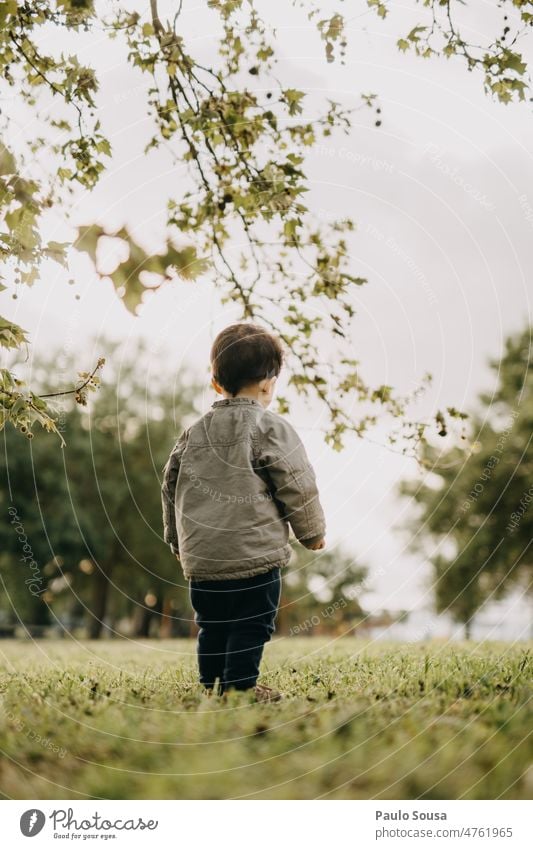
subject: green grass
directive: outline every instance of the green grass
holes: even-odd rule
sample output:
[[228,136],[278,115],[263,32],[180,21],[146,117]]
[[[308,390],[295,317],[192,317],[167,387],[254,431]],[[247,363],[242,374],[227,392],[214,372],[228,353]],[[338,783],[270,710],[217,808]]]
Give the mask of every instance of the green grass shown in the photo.
[[531,652],[525,644],[371,644],[348,638],[329,642],[318,639],[278,639],[266,648],[263,681],[281,689],[286,697],[280,705],[256,705],[240,694],[228,700],[206,698],[196,681],[194,645],[191,641],[100,642],[0,642],[0,792],[4,798],[318,798],[531,799],[533,788]]

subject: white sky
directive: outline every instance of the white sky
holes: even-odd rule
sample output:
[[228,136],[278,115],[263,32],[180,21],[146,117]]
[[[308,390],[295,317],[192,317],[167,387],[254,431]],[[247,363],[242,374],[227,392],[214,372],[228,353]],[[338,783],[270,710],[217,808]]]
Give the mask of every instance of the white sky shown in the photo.
[[[369,381],[390,383],[402,390],[412,388],[428,369],[435,376],[427,410],[452,404],[468,409],[479,391],[493,385],[485,360],[500,353],[505,335],[521,329],[531,316],[533,220],[527,220],[523,198],[533,207],[532,103],[503,106],[490,100],[483,92],[481,79],[455,60],[422,60],[399,53],[395,44],[424,14],[413,1],[389,3],[393,10],[385,22],[379,21],[362,0],[341,6],[350,19],[347,64],[327,64],[315,27],[298,11],[279,0],[264,5],[266,18],[275,23],[282,61],[278,74],[285,84],[307,90],[311,109],[324,94],[354,105],[360,92],[377,92],[380,98],[382,126],[375,129],[370,109],[357,113],[351,135],[328,139],[308,158],[311,191],[306,200],[321,217],[351,215],[359,228],[351,243],[353,273],[369,278],[369,284],[357,293],[358,314],[353,326],[353,344]],[[164,369],[189,364],[205,379],[210,341],[219,329],[236,317],[230,308],[221,309],[212,281],[178,282],[152,297],[139,318],[132,318],[115,296],[111,283],[97,281],[84,257],[72,257],[73,287],[65,287],[64,275],[48,265],[39,284],[4,306],[4,313],[30,330],[35,358],[53,343],[77,351],[81,369],[90,366],[97,352],[88,347],[95,333],[127,339],[146,337],[152,344],[147,374],[160,368],[164,352]],[[406,550],[407,536],[395,529],[412,514],[408,503],[395,496],[394,485],[404,474],[417,475],[414,463],[363,441],[350,440],[340,456],[328,449],[316,428],[316,413],[302,411],[293,415],[315,466],[328,519],[328,543],[354,553],[372,568],[372,592],[364,599],[371,608],[425,608],[431,601],[431,567]],[[91,34],[79,59],[94,64],[103,79],[98,104],[104,132],[111,138],[115,155],[106,175],[91,196],[80,196],[75,223],[98,221],[112,227],[127,224],[147,246],[158,246],[168,191],[179,195],[186,174],[171,168],[164,153],[146,157],[142,153],[147,131],[139,76],[128,67],[117,44]],[[181,27],[186,40],[205,57],[214,49],[213,17],[205,4],[185,1]],[[476,42],[495,34],[496,4],[477,0],[463,31]],[[62,238],[65,223],[58,215],[55,237]],[[206,382],[204,409],[214,400]],[[149,4],[127,3],[128,8],[146,9]]]

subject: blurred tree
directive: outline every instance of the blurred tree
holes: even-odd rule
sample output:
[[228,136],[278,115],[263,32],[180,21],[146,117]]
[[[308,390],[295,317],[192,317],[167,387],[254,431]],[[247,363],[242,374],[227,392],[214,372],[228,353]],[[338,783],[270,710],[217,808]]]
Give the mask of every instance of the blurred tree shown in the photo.
[[[10,426],[4,433],[4,451],[0,460],[0,474],[7,485],[2,487],[0,501],[5,518],[0,528],[1,574],[12,604],[11,615],[33,624],[48,621],[48,608],[58,613],[87,611],[89,636],[99,637],[105,619],[115,623],[120,615],[130,615],[137,605],[138,633],[145,633],[151,613],[166,604],[177,618],[186,610],[187,595],[179,567],[162,540],[159,478],[173,443],[181,430],[183,419],[192,413],[197,388],[181,375],[175,395],[169,391],[167,375],[146,376],[142,346],[131,355],[119,358],[117,345],[107,345],[107,352],[119,371],[101,388],[89,413],[70,401],[65,401],[60,420],[67,444],[59,451],[53,450],[42,432],[30,443],[20,439]],[[53,355],[49,362],[43,362],[36,382],[51,374],[58,355]],[[22,561],[24,540],[31,550],[34,567]],[[33,576],[33,595],[23,581]]]
[[527,327],[523,332],[507,339],[501,360],[490,362],[497,379],[494,392],[481,394],[479,407],[471,417],[471,450],[467,457],[460,447],[453,447],[442,454],[428,445],[424,451],[424,462],[427,472],[422,481],[412,480],[402,484],[401,493],[414,499],[419,508],[418,516],[411,524],[412,546],[426,553],[433,565],[437,607],[439,611],[449,611],[456,620],[464,624],[468,637],[475,613],[486,600],[500,599],[513,588],[522,588],[524,592],[532,592],[533,561],[531,525],[533,518],[533,373],[530,369],[532,328]]
[[311,552],[295,542],[289,569],[283,576],[283,585],[278,622],[278,631],[295,635],[310,635],[331,632],[347,632],[365,617],[358,598],[363,588],[367,570],[348,554],[337,549],[333,551]]
[[[4,450],[0,458],[0,474],[5,484],[0,491],[0,506],[6,518],[0,527],[0,574],[6,593],[5,609],[11,618],[33,626],[53,623],[56,619],[69,629],[84,620],[91,638],[99,637],[106,625],[112,634],[124,618],[133,623],[133,634],[146,637],[155,631],[164,636],[189,635],[193,628],[187,585],[179,567],[161,538],[161,507],[158,477],[185,419],[192,414],[197,387],[180,375],[174,395],[168,389],[168,379],[165,374],[145,376],[142,347],[124,356],[116,344],[103,344],[109,365],[105,381],[89,409],[83,409],[71,399],[60,399],[59,421],[66,442],[61,451],[52,450],[45,434],[37,433],[31,442],[20,440],[11,426],[3,432]],[[308,633],[348,628],[363,615],[357,597],[367,571],[346,554],[327,551],[316,555],[295,544],[293,563],[285,579],[279,630]],[[45,390],[53,365],[64,373],[76,365],[69,358],[53,352],[49,361],[43,361],[34,378]],[[23,562],[25,544],[31,548],[31,559]]]
[[[389,436],[396,443],[403,437],[405,451],[415,452],[429,428],[443,434],[458,412],[452,407],[423,422],[412,420],[409,404],[418,394],[402,397],[386,384],[369,386],[352,351],[350,328],[355,309],[354,291],[367,281],[351,268],[349,236],[355,225],[351,220],[323,221],[303,200],[308,189],[305,154],[325,136],[350,130],[351,112],[327,97],[320,108],[282,76],[276,32],[251,1],[209,0],[201,12],[217,44],[206,65],[198,51],[197,38],[187,36],[182,3],[97,4],[92,0],[7,0],[0,4],[0,96],[17,107],[3,110],[0,119],[0,259],[7,284],[34,284],[45,259],[68,265],[67,250],[73,243],[67,227],[62,242],[47,239],[47,217],[58,212],[66,222],[72,201],[96,186],[113,152],[100,121],[98,91],[107,79],[78,58],[88,55],[86,32],[114,39],[115,54],[137,72],[136,99],[145,103],[150,133],[145,155],[158,148],[171,164],[188,166],[189,180],[169,181],[164,228],[159,234],[160,252],[148,253],[126,227],[110,230],[105,221],[79,228],[76,247],[89,255],[100,274],[110,277],[127,308],[135,312],[147,288],[156,288],[175,276],[197,278],[208,266],[222,298],[238,304],[244,318],[256,318],[280,331],[290,353],[291,383],[297,392],[318,397],[328,412],[327,440],[338,449],[347,431],[363,436],[380,415],[400,420],[399,431]],[[463,35],[471,29],[462,16],[471,4],[463,0],[419,0],[419,21],[397,41],[398,50],[462,61],[470,72],[481,73],[486,91],[503,103],[526,99],[528,69],[518,45],[533,24],[533,3],[528,0],[499,0],[496,28],[474,44]],[[5,368],[0,375],[0,427],[7,419],[29,434],[35,421],[52,430],[55,426],[47,404]],[[328,62],[345,55],[348,23],[362,15],[343,17],[344,3],[325,12],[314,0],[293,0],[293,5],[315,26]],[[126,256],[110,272],[98,263],[98,245],[105,236],[113,236]],[[12,350],[25,347],[26,331],[8,318],[0,320],[0,345]],[[359,104],[378,128],[384,119],[374,93],[361,93]],[[326,336],[337,345],[334,368],[325,364],[320,344]],[[386,0],[367,0],[368,9],[384,19],[393,5]],[[22,122],[33,129],[26,137],[17,130]],[[287,409],[288,400],[280,397],[280,409]],[[143,151],[132,149],[132,162]]]

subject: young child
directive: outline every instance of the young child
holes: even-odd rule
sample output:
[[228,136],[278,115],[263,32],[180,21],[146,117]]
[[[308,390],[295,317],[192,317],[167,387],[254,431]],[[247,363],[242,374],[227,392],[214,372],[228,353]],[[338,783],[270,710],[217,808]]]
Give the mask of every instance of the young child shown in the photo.
[[190,597],[199,629],[198,654],[200,681],[211,692],[219,681],[218,692],[253,689],[257,701],[278,701],[281,694],[256,683],[264,645],[272,635],[280,597],[280,570],[289,561],[291,549],[288,543],[290,525],[297,539],[309,550],[324,549],[325,520],[318,496],[315,476],[298,435],[288,422],[268,409],[284,357],[280,340],[257,325],[242,323],[229,326],[217,336],[211,349],[212,386],[222,398],[179,438],[165,467],[162,491],[164,538],[180,562],[190,585]]

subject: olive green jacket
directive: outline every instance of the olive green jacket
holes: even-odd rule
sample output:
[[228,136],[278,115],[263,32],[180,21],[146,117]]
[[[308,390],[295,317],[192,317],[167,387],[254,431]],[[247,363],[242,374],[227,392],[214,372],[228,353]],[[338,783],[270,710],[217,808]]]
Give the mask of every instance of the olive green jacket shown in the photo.
[[325,535],[325,522],[313,471],[301,441],[293,427],[282,417],[263,408],[260,403],[252,399],[239,397],[216,401],[209,412],[182,434],[172,451],[164,470],[162,489],[164,539],[179,558],[186,578],[196,580],[233,579],[252,576],[286,564],[290,557],[289,524],[297,539],[309,543]]

